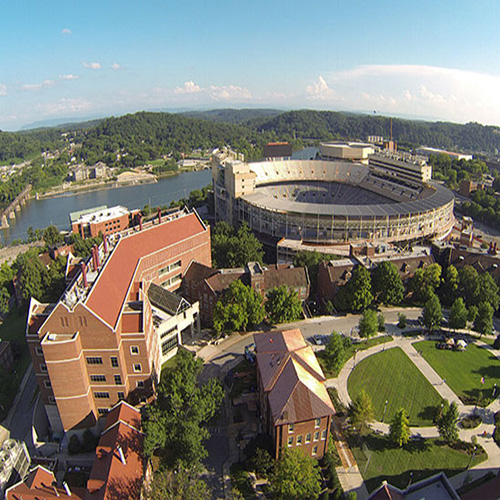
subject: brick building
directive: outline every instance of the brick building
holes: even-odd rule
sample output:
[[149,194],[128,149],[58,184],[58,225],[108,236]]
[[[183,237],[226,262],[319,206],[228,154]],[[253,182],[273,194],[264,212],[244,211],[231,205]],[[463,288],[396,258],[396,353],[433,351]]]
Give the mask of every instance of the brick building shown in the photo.
[[313,351],[306,343],[299,329],[289,331],[255,334],[256,356],[258,368],[258,381],[260,406],[265,428],[274,440],[275,458],[279,458],[281,448],[299,448],[309,455],[320,460],[327,450],[330,427],[335,410],[325,386],[325,377]]
[[[169,216],[105,239],[100,248],[94,247],[91,258],[80,264],[81,268],[56,304],[42,304],[32,298],[29,307],[27,325],[27,339],[38,382],[48,418],[53,431],[60,432],[93,426],[100,415],[104,414],[122,398],[136,403],[153,395],[153,381],[158,380],[162,363],[176,352],[187,318],[196,321],[197,308],[179,300],[173,292],[179,288],[183,274],[193,260],[209,266],[211,262],[209,229],[195,213],[178,212]],[[165,293],[152,293],[151,284],[158,285]]]
[[201,318],[205,324],[211,324],[215,305],[223,293],[235,280],[241,280],[244,284],[253,288],[264,298],[267,292],[272,289],[284,285],[289,289],[296,291],[300,300],[305,301],[309,295],[310,287],[308,274],[306,269],[289,265],[271,265],[263,267],[257,262],[250,262],[245,268],[223,269],[215,269],[197,262],[193,262],[184,275],[182,287],[183,294],[192,302],[199,301]]

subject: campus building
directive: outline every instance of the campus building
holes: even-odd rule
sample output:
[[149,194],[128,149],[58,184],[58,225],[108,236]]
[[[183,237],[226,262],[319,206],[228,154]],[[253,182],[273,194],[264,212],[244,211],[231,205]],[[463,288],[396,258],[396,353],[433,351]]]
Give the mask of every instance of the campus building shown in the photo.
[[322,458],[327,450],[331,422],[335,410],[325,386],[326,379],[311,347],[307,345],[299,329],[289,331],[255,334],[256,355],[260,406],[265,429],[274,440],[274,457],[278,459],[283,448],[300,448],[308,455],[318,459]]
[[97,419],[122,399],[137,403],[151,397],[163,362],[175,354],[183,330],[189,335],[197,325],[198,304],[191,305],[174,293],[180,286],[183,275],[193,259],[208,266],[211,262],[210,237],[209,230],[195,212],[180,211],[166,217],[162,217],[119,234],[105,238],[100,247],[94,246],[91,257],[81,263],[73,279],[57,303],[43,304],[32,298],[29,307],[26,333],[29,348],[48,419],[54,433],[93,426]]

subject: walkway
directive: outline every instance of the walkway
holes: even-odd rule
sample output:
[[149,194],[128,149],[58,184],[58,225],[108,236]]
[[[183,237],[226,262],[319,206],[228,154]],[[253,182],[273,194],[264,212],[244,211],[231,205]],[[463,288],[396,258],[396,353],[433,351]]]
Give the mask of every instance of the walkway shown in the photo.
[[[473,413],[476,407],[472,405],[464,405],[458,397],[446,383],[426,361],[412,344],[424,339],[424,337],[404,337],[393,331],[394,340],[385,344],[381,344],[357,353],[355,357],[349,359],[335,379],[328,379],[326,383],[327,387],[335,387],[343,404],[347,406],[351,401],[347,388],[347,380],[357,363],[372,355],[391,348],[398,347],[402,349],[443,398],[451,402],[456,402],[461,416]],[[500,449],[492,437],[495,428],[494,421],[494,414],[500,410],[500,398],[496,398],[487,408],[477,408],[477,413],[481,416],[483,423],[475,429],[459,429],[460,440],[470,442],[472,436],[476,436],[479,444],[484,448],[488,455],[488,460],[449,479],[456,489],[461,487],[465,481],[472,481],[481,477],[489,471],[497,473],[500,466]],[[430,427],[412,427],[411,432],[426,438],[438,437],[439,433],[434,425]],[[385,434],[389,434],[389,424],[380,422],[374,422],[370,425],[375,431]],[[500,351],[480,341],[475,342],[491,351],[500,360]],[[350,465],[344,462],[341,457],[344,474],[350,473]],[[358,499],[367,498],[362,494],[358,493]]]

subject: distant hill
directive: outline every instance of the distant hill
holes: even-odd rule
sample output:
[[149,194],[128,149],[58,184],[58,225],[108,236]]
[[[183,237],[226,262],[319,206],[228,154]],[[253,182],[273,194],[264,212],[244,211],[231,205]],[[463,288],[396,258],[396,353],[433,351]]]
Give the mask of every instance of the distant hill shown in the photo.
[[269,109],[218,109],[203,111],[190,111],[179,113],[184,116],[194,118],[216,122],[220,122],[234,124],[246,124],[258,120],[259,122],[263,122],[284,112],[283,110]]

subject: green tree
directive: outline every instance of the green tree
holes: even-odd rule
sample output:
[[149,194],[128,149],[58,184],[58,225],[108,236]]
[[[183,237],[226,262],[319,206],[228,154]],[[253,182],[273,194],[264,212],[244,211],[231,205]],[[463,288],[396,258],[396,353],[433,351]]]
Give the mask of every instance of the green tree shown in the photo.
[[465,266],[459,270],[459,295],[464,298],[465,301],[468,308],[472,305],[477,305],[477,301],[479,289],[479,276],[475,268],[469,266]]
[[296,291],[289,289],[284,285],[277,288],[274,288],[268,291],[266,296],[265,309],[269,319],[272,324],[276,324],[295,321],[302,317],[302,306],[300,300]]
[[497,284],[489,272],[484,272],[479,275],[479,283],[477,296],[476,303],[478,305],[484,302],[489,302],[495,312],[498,308],[500,299],[499,296],[499,288]]
[[325,348],[324,353],[326,363],[329,370],[335,373],[338,373],[346,361],[347,356],[346,349],[346,343],[343,337],[338,333],[334,331],[330,336]]
[[460,281],[459,277],[459,273],[455,266],[449,265],[446,270],[445,277],[443,284],[440,291],[440,295],[442,299],[443,303],[448,305],[452,304],[457,296],[459,288]]
[[453,444],[458,440],[459,434],[457,424],[459,418],[459,414],[457,405],[454,401],[448,406],[443,408],[439,417],[437,421],[437,425],[438,431],[441,437],[449,444]]
[[359,265],[354,270],[351,277],[347,283],[340,288],[336,298],[337,304],[340,309],[355,311],[363,311],[370,305],[373,300],[373,297],[371,289],[371,279],[370,274],[364,266]]
[[326,254],[321,253],[316,251],[312,251],[302,250],[297,253],[294,258],[294,267],[304,267],[307,269],[311,285],[311,291],[314,293],[317,289],[318,271],[320,263],[326,261],[331,260],[334,256]]
[[260,476],[265,478],[272,473],[275,465],[275,461],[268,451],[265,449],[259,447],[255,449],[255,453],[251,460],[252,467],[256,474]]
[[361,431],[367,427],[368,423],[372,422],[375,416],[372,401],[370,397],[363,388],[353,399],[349,405],[348,412],[350,423]]
[[43,238],[46,244],[50,246],[54,246],[63,241],[64,241],[64,238],[61,234],[56,226],[52,225],[50,225],[45,229],[43,234]]
[[304,453],[301,449],[296,448],[294,449],[283,449],[281,458],[277,462],[274,473],[271,478],[271,488],[274,498],[281,500],[308,500],[317,498],[321,491],[321,478],[316,461]]
[[144,483],[143,492],[145,500],[204,500],[210,497],[209,490],[206,484],[194,470],[188,470],[181,468],[175,471],[166,469],[156,472],[149,483]]
[[494,311],[492,305],[488,302],[483,302],[478,305],[477,310],[477,314],[474,320],[473,327],[474,331],[478,332],[481,336],[485,334],[491,334],[493,327],[493,313]]
[[238,331],[245,330],[250,326],[254,326],[260,324],[263,320],[265,316],[265,312],[261,295],[247,285],[244,285],[239,279],[231,284],[222,297],[215,305],[213,317],[213,324],[215,332],[219,334],[223,331]]
[[372,275],[372,291],[375,299],[387,305],[396,305],[400,304],[404,296],[404,286],[396,267],[392,262],[384,261],[377,266]]
[[464,300],[460,297],[454,301],[452,306],[450,310],[449,325],[453,330],[462,329],[467,325],[468,312],[465,306]]
[[359,321],[359,333],[360,337],[368,339],[377,333],[379,324],[376,311],[370,309],[366,309],[361,317]]
[[148,458],[157,450],[162,450],[162,459],[167,465],[179,467],[194,467],[208,455],[203,443],[209,436],[208,431],[204,425],[215,415],[223,399],[223,389],[218,379],[210,379],[200,386],[197,379],[202,369],[203,364],[200,358],[196,358],[191,352],[181,349],[176,356],[176,369],[166,374],[159,387],[157,402],[146,407],[146,417],[144,421],[145,438],[144,443],[144,453]]
[[391,422],[390,427],[390,434],[389,434],[391,441],[400,447],[407,443],[409,441],[411,434],[408,417],[404,408],[401,408],[394,416]]
[[434,293],[441,283],[441,265],[435,263],[422,268],[417,269],[411,281],[410,286],[415,298],[418,302],[425,303]]
[[435,327],[440,325],[442,318],[442,311],[439,299],[436,294],[432,294],[425,304],[423,311],[423,320],[424,324],[428,329],[431,333]]
[[398,313],[398,322],[397,324],[398,328],[402,329],[406,328],[407,324],[407,318],[405,314],[403,313]]

